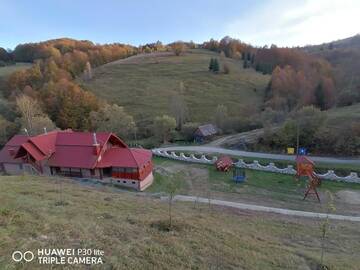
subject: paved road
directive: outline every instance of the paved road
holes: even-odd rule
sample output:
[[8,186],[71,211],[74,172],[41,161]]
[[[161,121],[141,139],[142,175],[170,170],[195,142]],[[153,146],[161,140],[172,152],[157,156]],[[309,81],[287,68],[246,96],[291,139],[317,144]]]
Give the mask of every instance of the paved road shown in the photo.
[[[201,153],[216,153],[244,157],[260,158],[269,159],[281,160],[294,161],[296,157],[293,155],[275,154],[256,152],[252,152],[226,149],[218,147],[204,146],[174,146],[170,147],[156,148],[160,150],[173,151],[189,151]],[[330,163],[341,164],[351,164],[360,166],[360,158],[345,158],[325,157],[311,156],[311,159],[316,162]]]
[[[230,207],[246,210],[259,211],[264,212],[268,212],[285,215],[294,216],[313,218],[319,218],[323,219],[328,217],[330,219],[356,222],[360,222],[360,216],[350,216],[331,214],[320,213],[314,212],[310,212],[278,208],[262,206],[249,204],[239,203],[227,201],[220,200],[210,199],[210,204],[215,205]],[[180,195],[176,195],[174,198],[175,201],[194,202],[205,203],[209,203],[209,199],[207,198]],[[161,200],[168,200],[168,197],[164,196],[165,197],[161,197]]]

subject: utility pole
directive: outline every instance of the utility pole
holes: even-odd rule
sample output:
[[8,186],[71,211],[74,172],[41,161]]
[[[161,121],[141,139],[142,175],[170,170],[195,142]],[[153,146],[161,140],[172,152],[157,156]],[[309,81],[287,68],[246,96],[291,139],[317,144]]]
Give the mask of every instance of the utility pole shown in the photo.
[[296,156],[300,155],[299,154],[299,131],[300,133],[299,128],[300,130],[299,125],[299,119],[297,119],[297,143],[296,152]]

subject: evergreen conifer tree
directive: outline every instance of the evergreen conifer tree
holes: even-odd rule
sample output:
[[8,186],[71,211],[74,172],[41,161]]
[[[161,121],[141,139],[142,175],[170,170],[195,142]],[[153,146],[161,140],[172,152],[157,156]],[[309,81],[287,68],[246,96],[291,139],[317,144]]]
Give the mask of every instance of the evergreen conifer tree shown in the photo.
[[209,71],[212,71],[214,67],[214,60],[212,57],[210,60],[209,67]]
[[213,72],[219,72],[220,66],[219,68],[219,63],[217,59],[214,59],[213,70]]

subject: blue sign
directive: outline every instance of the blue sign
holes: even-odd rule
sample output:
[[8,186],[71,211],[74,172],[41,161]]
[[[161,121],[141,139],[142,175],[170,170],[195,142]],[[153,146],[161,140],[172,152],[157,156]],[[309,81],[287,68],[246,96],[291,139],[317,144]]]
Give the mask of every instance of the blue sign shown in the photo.
[[307,155],[307,149],[303,147],[300,147],[299,150],[299,155]]

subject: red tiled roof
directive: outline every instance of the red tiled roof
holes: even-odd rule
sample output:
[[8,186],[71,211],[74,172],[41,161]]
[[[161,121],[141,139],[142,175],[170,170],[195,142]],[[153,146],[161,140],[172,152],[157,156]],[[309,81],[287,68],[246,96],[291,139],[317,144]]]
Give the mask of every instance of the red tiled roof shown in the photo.
[[19,159],[14,159],[14,157],[10,155],[10,149],[12,149],[15,155],[16,153],[19,149],[22,143],[26,142],[27,141],[29,137],[24,135],[15,135],[9,140],[0,152],[0,163],[21,163],[23,162]]
[[21,148],[23,148],[37,161],[43,160],[46,156],[33,144],[29,142],[26,142],[21,145]]
[[151,151],[142,149],[132,149],[128,148],[112,147],[105,152],[101,159],[95,167],[101,168],[113,166],[116,167],[127,167],[136,168],[141,167],[151,160],[152,155]]
[[[59,132],[57,136],[56,142],[56,146],[62,145],[71,146],[92,146],[94,142],[93,137],[93,133],[89,132],[70,132],[72,133],[66,132]],[[97,142],[102,145],[108,140],[111,134],[112,133],[104,132],[97,132],[96,134]]]
[[[101,151],[97,155],[94,150],[94,138],[93,133],[87,132],[55,131],[33,137],[22,136],[16,135],[7,143],[5,148],[0,153],[0,162],[9,162],[22,163],[20,157],[24,156],[27,152],[37,161],[47,158],[49,166],[58,167],[87,168],[115,166],[120,167],[140,167],[150,160],[152,155],[151,151],[140,149],[130,149],[123,141],[113,134],[108,132],[100,132],[96,133],[96,139]],[[113,146],[104,152],[104,147],[109,141]],[[18,155],[11,156],[9,152],[10,147],[14,147],[14,151]]]
[[49,133],[36,136],[30,138],[30,140],[44,155],[48,155],[52,154],[55,150],[55,145],[58,133],[59,134],[61,133],[57,131],[52,131],[54,132],[49,132]]
[[89,169],[93,168],[95,164],[98,157],[94,153],[94,147],[92,146],[60,145],[56,145],[56,152],[50,157],[49,162],[49,166],[60,167],[84,168],[88,168]]

